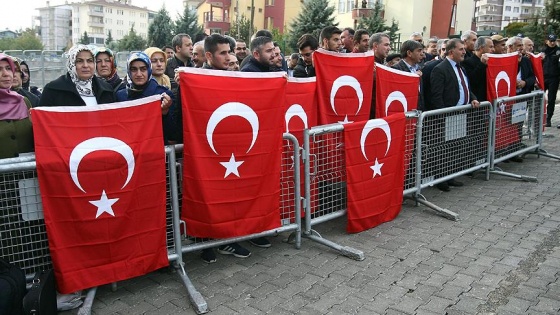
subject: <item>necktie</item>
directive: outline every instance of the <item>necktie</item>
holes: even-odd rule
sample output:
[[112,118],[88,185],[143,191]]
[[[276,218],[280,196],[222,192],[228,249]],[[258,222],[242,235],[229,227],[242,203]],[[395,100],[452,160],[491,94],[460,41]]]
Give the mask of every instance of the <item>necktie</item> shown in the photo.
[[461,85],[465,96],[465,100],[466,100],[465,104],[469,104],[469,93],[464,76],[463,76],[461,68],[459,64],[457,63],[456,65],[459,75],[461,81]]

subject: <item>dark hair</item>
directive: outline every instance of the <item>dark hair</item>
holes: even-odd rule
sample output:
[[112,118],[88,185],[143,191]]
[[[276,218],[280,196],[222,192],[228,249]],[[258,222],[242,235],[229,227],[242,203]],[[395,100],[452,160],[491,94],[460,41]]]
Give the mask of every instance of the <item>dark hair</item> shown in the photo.
[[205,38],[204,43],[204,48],[205,52],[209,52],[213,54],[217,51],[218,45],[219,44],[228,44],[229,47],[230,45],[230,41],[225,37],[217,33],[215,33]]
[[361,41],[361,37],[365,34],[368,34],[368,31],[364,29],[359,29],[355,32],[353,41],[356,43],[359,43]]
[[401,50],[400,49],[401,58],[403,58],[407,57],[407,52],[409,51],[413,51],[419,48],[423,48],[425,46],[424,45],[417,41],[411,40],[406,40],[406,41],[402,43]]
[[234,38],[228,35],[224,35],[225,38],[228,39],[230,47],[230,52],[233,52],[235,50],[236,42]]
[[401,57],[400,53],[391,53],[393,54],[389,54],[386,58],[386,61],[387,63],[391,61],[396,58],[401,58]]
[[270,37],[262,36],[258,36],[260,37],[256,37],[251,41],[250,46],[251,53],[252,52],[259,51],[260,53],[261,48],[266,44],[273,41],[272,40]]
[[306,48],[306,47],[310,47],[311,50],[315,50],[317,49],[319,45],[317,40],[313,35],[309,34],[303,34],[298,40],[297,45],[299,50],[302,50]]
[[464,44],[464,42],[458,38],[453,38],[448,41],[446,45],[446,55],[449,55],[451,50],[455,49],[457,45],[457,44],[461,43]]
[[193,42],[196,42],[204,40],[205,38],[209,36],[208,34],[204,33],[199,33],[195,35]]
[[174,51],[176,50],[172,49],[174,48],[168,45],[166,45],[162,47],[161,50],[165,51],[165,49],[169,49],[168,48]]
[[175,35],[172,40],[172,44],[174,52],[177,52],[176,47],[178,46],[182,46],[182,39],[185,37],[191,39],[191,37],[187,34],[182,33]]
[[263,29],[258,31],[255,33],[255,39],[256,37],[260,37],[262,36],[267,37],[272,39],[273,37],[272,33],[268,30],[267,29]]
[[370,48],[373,48],[373,44],[381,44],[382,40],[382,38],[386,38],[390,40],[390,38],[388,34],[380,32],[376,33],[375,33],[370,36],[370,39],[368,43]]
[[348,31],[348,33],[352,36],[356,35],[355,34],[355,30],[354,29],[350,27],[347,27],[343,29],[342,32],[347,31]]
[[322,43],[323,39],[331,40],[329,39],[335,34],[341,34],[342,32],[338,27],[334,26],[327,26],[321,30],[320,36],[320,40]]

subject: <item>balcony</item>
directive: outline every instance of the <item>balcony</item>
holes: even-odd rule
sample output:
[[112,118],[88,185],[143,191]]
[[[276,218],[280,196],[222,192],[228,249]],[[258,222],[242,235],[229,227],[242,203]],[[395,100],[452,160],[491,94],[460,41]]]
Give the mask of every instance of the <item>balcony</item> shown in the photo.
[[229,20],[224,18],[223,16],[219,16],[214,14],[211,13],[213,12],[204,12],[203,16],[204,20],[204,28],[207,29],[220,29],[224,31],[229,30],[230,26],[230,24]]
[[[352,11],[352,19],[357,20],[358,20],[365,17],[370,17],[373,13],[373,8],[353,8]],[[381,17],[384,18],[384,10],[381,10]]]
[[231,0],[225,0],[221,1],[215,0],[208,0],[204,1],[208,4],[209,4],[214,7],[227,8],[231,5]]
[[502,6],[504,1],[505,0],[480,0],[480,6],[482,6],[486,4],[489,4]]
[[87,21],[87,25],[90,27],[104,27],[104,23],[102,22],[89,21],[88,23]]
[[101,11],[89,10],[88,13],[88,15],[93,16],[104,17],[104,15],[103,11],[99,12]]

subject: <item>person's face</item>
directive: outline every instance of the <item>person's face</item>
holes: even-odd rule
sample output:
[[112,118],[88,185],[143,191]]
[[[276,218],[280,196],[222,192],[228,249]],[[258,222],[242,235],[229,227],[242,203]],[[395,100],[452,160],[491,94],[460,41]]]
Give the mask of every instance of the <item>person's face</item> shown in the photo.
[[420,63],[423,58],[424,60],[425,55],[421,46],[420,48],[418,48],[413,51],[407,51],[407,55],[409,60],[413,65]]
[[340,49],[342,45],[340,36],[342,35],[340,34],[334,34],[328,39],[324,38],[323,41],[323,48],[330,51],[334,51],[336,52],[340,51]]
[[411,40],[416,41],[422,44],[423,44],[423,37],[419,35],[415,35],[417,36],[413,36],[411,39]]
[[13,77],[13,81],[12,88],[17,89],[21,88],[22,84],[22,73],[18,71],[15,71]]
[[477,36],[473,34],[471,34],[465,42],[466,48],[466,50],[470,51],[474,51],[475,41],[476,43]]
[[505,41],[501,41],[494,44],[495,53],[498,54],[504,54],[506,52],[506,48]]
[[465,52],[466,54],[465,46],[464,44],[459,42],[460,43],[457,43],[456,47],[451,50],[451,54],[449,55],[456,63],[461,62],[464,60]]
[[534,44],[533,41],[527,38],[526,38],[524,39],[523,40],[523,49],[524,53],[533,53],[534,48]]
[[276,55],[275,48],[272,42],[269,42],[264,45],[261,49],[254,52],[254,57],[262,64],[270,66],[274,66],[275,65]]
[[240,60],[244,59],[247,55],[247,47],[245,42],[236,42],[235,53],[238,60]]
[[166,53],[166,57],[168,58],[172,58],[174,56],[174,52],[173,49],[172,49],[168,47],[169,48],[165,48],[164,52]]
[[27,65],[25,64],[21,64],[20,67],[23,73],[22,83],[26,83],[28,82],[30,77],[29,74],[29,70]]
[[429,43],[429,45],[427,49],[427,52],[432,55],[437,55],[437,43]]
[[358,52],[367,52],[369,49],[369,43],[368,45],[369,39],[369,35],[367,34],[363,34],[357,44],[357,48]]
[[110,58],[109,54],[105,53],[99,53],[96,57],[96,66],[97,74],[102,77],[107,79],[110,75],[112,71],[112,67],[113,65]]
[[282,68],[282,58],[281,51],[280,47],[275,47],[275,52],[276,56],[275,61],[275,66],[278,68]]
[[493,54],[495,52],[494,45],[493,41],[490,39],[486,39],[486,44],[484,48],[483,49],[483,53],[491,53]]
[[386,64],[390,67],[394,65],[395,65],[400,62],[401,58],[400,57],[396,57],[394,58],[389,62]]
[[146,64],[142,61],[138,60],[131,62],[130,69],[131,79],[134,84],[134,85],[139,86],[144,85],[148,80],[148,68]]
[[81,51],[77,54],[75,63],[77,75],[79,79],[85,81],[90,79],[94,74],[95,68],[95,64],[93,56],[91,52],[87,51]]
[[152,54],[151,58],[150,58],[152,66],[152,75],[158,77],[164,74],[165,72],[165,63],[166,57],[163,53],[157,52],[153,54]]
[[204,52],[204,48],[202,45],[198,45],[194,48],[193,52],[193,56],[192,59],[195,64],[195,67],[200,68],[201,68],[206,60],[206,58]]
[[306,65],[312,65],[312,58],[314,51],[315,50],[312,50],[310,46],[306,46],[308,47],[305,47],[299,51],[302,58]]
[[187,37],[183,37],[182,40],[182,45],[177,47],[179,47],[177,54],[181,56],[184,59],[189,58],[192,56],[193,48],[193,44],[191,39]]
[[442,59],[445,58],[446,54],[446,45],[444,42],[441,46],[440,56]]
[[216,69],[227,70],[229,66],[230,58],[229,52],[230,48],[230,44],[217,44],[217,49],[214,53],[206,52],[206,57],[209,65]]
[[379,58],[384,59],[388,56],[391,48],[389,38],[383,37],[381,37],[381,43],[372,45],[374,46],[374,51],[375,55]]
[[520,40],[516,40],[512,45],[508,46],[508,52],[510,53],[514,52],[518,52],[520,55],[522,52],[523,46],[521,41]]
[[239,71],[239,62],[236,56],[231,54],[230,53],[229,58],[230,58],[228,66],[228,70],[231,71]]
[[354,37],[350,34],[348,30],[344,30],[340,36],[341,42],[345,49],[350,50],[353,48],[353,39]]
[[0,88],[5,89],[10,89],[13,84],[14,79],[14,73],[8,61],[4,60],[0,60]]
[[547,40],[546,43],[549,47],[555,47],[557,45],[556,41]]

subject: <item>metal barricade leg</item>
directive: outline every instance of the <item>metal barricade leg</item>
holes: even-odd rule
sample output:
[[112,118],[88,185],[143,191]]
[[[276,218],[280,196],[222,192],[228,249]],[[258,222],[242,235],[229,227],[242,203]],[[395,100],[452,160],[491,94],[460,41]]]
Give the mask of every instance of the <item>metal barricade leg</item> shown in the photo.
[[90,289],[86,295],[86,296],[83,303],[78,312],[78,315],[87,315],[91,314],[91,311],[94,299],[97,291],[97,287],[95,287]]

